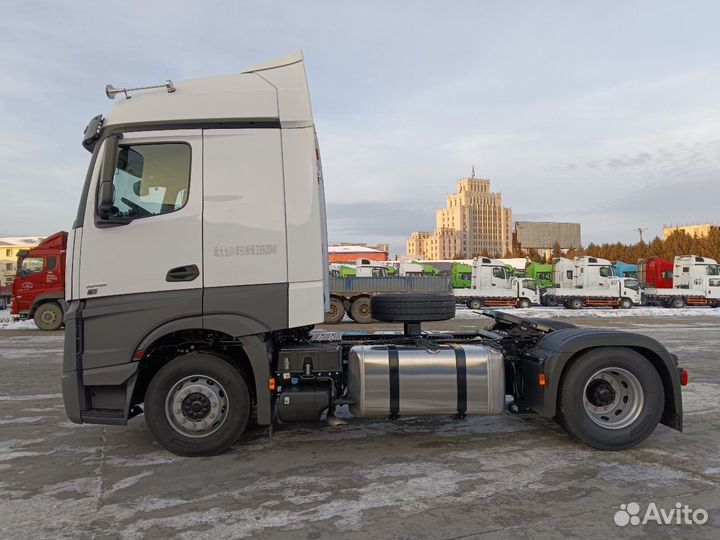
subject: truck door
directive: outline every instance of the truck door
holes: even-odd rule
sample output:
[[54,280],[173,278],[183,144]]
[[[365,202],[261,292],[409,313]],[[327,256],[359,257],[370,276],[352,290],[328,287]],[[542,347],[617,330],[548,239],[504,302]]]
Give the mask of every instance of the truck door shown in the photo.
[[[161,318],[173,318],[173,311],[180,309],[178,316],[201,312],[203,271],[201,242],[202,226],[202,135],[200,129],[127,133],[119,141],[113,180],[114,196],[112,210],[105,221],[98,217],[94,196],[88,196],[82,230],[78,298],[93,301],[108,298],[101,305],[121,304],[123,312],[144,311],[148,316],[147,324],[152,324],[147,310],[160,309],[168,313]],[[89,193],[97,193],[101,167],[96,167]],[[108,145],[107,140],[102,151],[103,156]]]

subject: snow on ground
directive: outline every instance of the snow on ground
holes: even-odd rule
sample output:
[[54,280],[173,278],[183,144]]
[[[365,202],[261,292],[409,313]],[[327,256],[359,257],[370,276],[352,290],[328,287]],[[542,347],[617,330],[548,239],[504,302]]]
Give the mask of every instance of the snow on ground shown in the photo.
[[33,320],[28,320],[16,321],[10,313],[9,308],[4,310],[0,310],[0,329],[35,329],[37,328]]
[[[720,309],[715,309],[708,307],[697,307],[677,309],[637,306],[630,309],[596,308],[586,308],[577,310],[567,309],[563,307],[552,307],[538,306],[526,309],[506,308],[495,308],[500,311],[525,318],[565,318],[586,317],[609,318],[634,317],[669,317],[676,318],[681,317],[714,316],[720,317]],[[473,319],[479,317],[480,311],[471,310],[463,306],[457,306],[455,319]]]

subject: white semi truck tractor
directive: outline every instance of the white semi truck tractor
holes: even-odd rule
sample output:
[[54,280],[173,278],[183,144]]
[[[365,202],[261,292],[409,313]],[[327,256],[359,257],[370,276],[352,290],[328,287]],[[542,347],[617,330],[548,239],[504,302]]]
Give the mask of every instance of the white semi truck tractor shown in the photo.
[[685,374],[674,355],[653,338],[619,331],[575,328],[567,324],[535,321],[487,311],[495,325],[472,333],[423,333],[421,322],[454,317],[455,301],[451,293],[376,294],[371,305],[373,319],[404,323],[404,334],[330,337],[310,330],[322,320],[329,303],[325,207],[322,172],[302,55],[292,54],[233,75],[132,90],[107,87],[107,95],[121,98],[105,117],[96,115],[86,129],[83,144],[92,153],[76,219],[68,241],[66,326],[62,386],[66,413],[74,423],[123,424],[140,413],[161,446],[177,454],[192,456],[222,453],[242,435],[251,419],[258,425],[317,420],[348,404],[353,416],[398,418],[408,415],[500,414],[507,410],[555,418],[574,436],[597,449],[617,450],[635,446],[651,434],[659,421],[681,431],[683,423],[681,385]]
[[554,286],[546,289],[543,298],[543,303],[547,305],[554,305],[561,304],[570,309],[580,309],[584,307],[610,307],[628,309],[641,303],[642,295],[637,278],[623,278],[615,276],[612,266],[609,260],[586,256],[576,258],[572,260],[560,258],[553,262],[553,276]]
[[669,308],[681,308],[687,306],[709,306],[715,308],[720,307],[720,266],[714,259],[692,255],[674,257],[673,278],[673,288],[646,288],[644,292],[646,303]]

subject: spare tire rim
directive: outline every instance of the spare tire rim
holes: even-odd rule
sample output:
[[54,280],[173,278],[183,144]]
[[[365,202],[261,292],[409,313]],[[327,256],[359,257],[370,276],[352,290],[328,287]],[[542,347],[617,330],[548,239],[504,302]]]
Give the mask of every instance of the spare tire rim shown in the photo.
[[644,403],[644,392],[642,386],[636,376],[624,369],[616,367],[610,367],[598,371],[589,378],[583,390],[583,403],[585,412],[594,423],[606,429],[622,429],[632,424],[640,417]]
[[166,417],[173,429],[182,435],[193,438],[207,437],[218,430],[226,420],[229,407],[226,390],[214,379],[206,375],[193,375],[184,378],[176,383],[168,393],[165,403],[165,409]]

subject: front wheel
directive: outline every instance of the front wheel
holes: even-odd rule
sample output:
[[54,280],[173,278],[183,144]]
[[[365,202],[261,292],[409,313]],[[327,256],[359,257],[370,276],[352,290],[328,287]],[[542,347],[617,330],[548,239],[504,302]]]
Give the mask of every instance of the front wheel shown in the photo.
[[209,352],[192,352],[171,361],[160,369],[150,383],[145,398],[145,413],[147,425],[161,446],[177,455],[186,456],[204,456],[220,454],[229,448],[245,430],[250,416],[251,402],[248,387],[241,373],[224,358]]
[[590,446],[603,450],[623,450],[637,445],[650,435],[657,425],[662,415],[664,403],[664,391],[660,376],[650,362],[640,354],[626,348],[599,348],[582,355],[574,361],[562,378],[559,392],[558,419],[571,435]]
[[345,310],[344,306],[342,302],[339,298],[332,297],[330,301],[330,307],[329,312],[325,313],[324,322],[327,324],[336,324],[342,321],[345,315]]
[[529,298],[519,298],[517,302],[517,308],[524,309],[530,308],[532,304]]
[[619,307],[622,309],[631,309],[634,305],[632,300],[630,298],[624,297],[620,299]]
[[40,330],[49,331],[57,330],[62,326],[64,317],[62,308],[56,302],[46,302],[37,307],[34,314],[34,322]]

